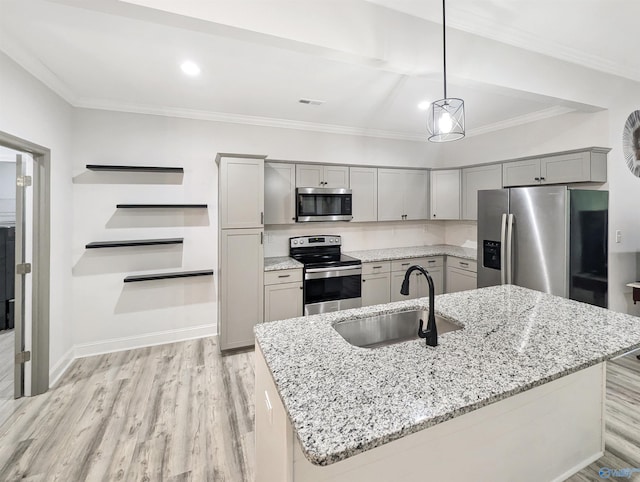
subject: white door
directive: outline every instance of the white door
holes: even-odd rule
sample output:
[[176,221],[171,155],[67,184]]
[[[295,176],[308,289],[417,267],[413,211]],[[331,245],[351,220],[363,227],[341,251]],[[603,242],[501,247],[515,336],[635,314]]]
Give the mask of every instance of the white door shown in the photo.
[[323,187],[332,188],[349,188],[349,167],[345,166],[332,166],[328,165],[324,166],[323,173],[323,179],[324,183]]
[[503,187],[520,186],[524,186],[540,184],[540,159],[530,159],[530,160],[507,162],[503,163]]
[[380,304],[390,303],[390,273],[381,273],[368,275],[362,277],[362,307]]
[[405,171],[397,169],[378,169],[378,221],[386,221],[403,220],[406,213],[404,211],[404,184],[406,180]]
[[403,190],[404,198],[404,212],[406,220],[424,220],[429,219],[428,212],[428,172],[421,170],[406,170],[404,173],[404,185],[396,186],[396,190]]
[[444,219],[450,219],[451,220],[460,219],[460,169],[454,169],[452,170],[439,170],[431,172],[431,219],[435,220]]
[[454,267],[448,267],[446,281],[447,288],[446,292],[451,293],[468,290],[475,289],[477,288],[477,277],[476,273]]
[[220,221],[222,229],[233,228],[254,228],[263,226],[264,220],[264,159],[226,157],[221,159],[219,176],[220,192]]
[[576,182],[586,182],[591,180],[591,174],[590,169],[591,165],[590,152],[581,152],[577,153],[545,157],[541,159],[541,171],[540,178],[542,184],[554,184]]
[[378,217],[378,170],[375,168],[365,168],[351,167],[349,173],[350,183],[350,187],[352,191],[352,206],[353,218],[352,222],[368,222],[377,221]]
[[267,162],[265,165],[265,188],[264,201],[265,205],[264,224],[295,224],[295,165],[293,164]]
[[324,187],[324,176],[323,165],[296,164],[296,187]]
[[303,316],[303,311],[302,285],[299,281],[294,283],[283,283],[264,286],[264,321],[266,322]]

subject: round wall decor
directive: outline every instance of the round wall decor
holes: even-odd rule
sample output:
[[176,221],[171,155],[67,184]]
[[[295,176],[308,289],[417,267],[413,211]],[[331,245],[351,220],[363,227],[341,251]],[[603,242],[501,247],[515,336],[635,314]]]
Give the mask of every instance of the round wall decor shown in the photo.
[[630,170],[635,176],[640,177],[640,110],[636,110],[630,114],[625,124],[622,137],[623,145],[623,151],[626,162]]

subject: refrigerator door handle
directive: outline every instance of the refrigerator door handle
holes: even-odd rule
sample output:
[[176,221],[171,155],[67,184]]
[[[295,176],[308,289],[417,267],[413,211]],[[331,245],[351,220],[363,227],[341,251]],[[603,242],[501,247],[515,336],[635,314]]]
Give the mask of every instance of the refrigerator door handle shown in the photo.
[[503,213],[501,223],[501,243],[500,266],[501,284],[504,285],[506,281],[505,275],[506,271],[505,257],[506,237],[507,215],[506,213]]
[[513,231],[514,215],[509,213],[508,217],[507,238],[507,273],[506,277],[507,281],[507,284],[512,284],[513,280],[513,254],[512,250],[513,244]]

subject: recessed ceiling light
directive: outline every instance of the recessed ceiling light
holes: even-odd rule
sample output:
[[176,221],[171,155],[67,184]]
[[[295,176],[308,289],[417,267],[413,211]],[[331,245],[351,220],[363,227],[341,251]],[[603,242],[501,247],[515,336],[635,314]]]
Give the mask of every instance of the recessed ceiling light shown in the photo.
[[195,63],[191,61],[186,61],[181,64],[181,70],[187,75],[192,76],[196,76],[200,74],[200,67]]
[[427,100],[425,101],[423,101],[418,104],[418,109],[423,110],[428,110],[432,102]]

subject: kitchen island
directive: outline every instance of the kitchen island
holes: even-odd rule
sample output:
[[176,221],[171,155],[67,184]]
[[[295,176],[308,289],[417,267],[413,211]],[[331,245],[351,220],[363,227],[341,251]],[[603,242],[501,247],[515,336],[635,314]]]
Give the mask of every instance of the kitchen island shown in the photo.
[[426,298],[262,324],[256,328],[256,480],[308,481],[447,480],[562,480],[603,455],[605,361],[640,346],[640,319],[515,286],[501,286],[438,296],[435,300],[436,313],[463,325],[463,329],[441,335],[438,347],[426,347],[421,339],[373,349],[353,347],[336,332],[331,324],[343,320],[428,307]]

